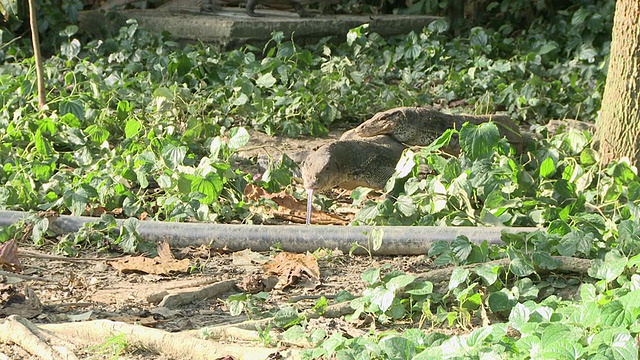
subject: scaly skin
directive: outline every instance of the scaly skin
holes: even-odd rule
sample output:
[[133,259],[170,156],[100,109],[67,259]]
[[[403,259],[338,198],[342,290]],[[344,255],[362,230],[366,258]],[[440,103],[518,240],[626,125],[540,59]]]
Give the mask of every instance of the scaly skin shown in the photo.
[[[427,107],[399,107],[375,114],[372,118],[359,125],[355,130],[358,135],[365,138],[384,134],[389,135],[406,145],[415,146],[427,146],[441,136],[446,130],[451,128],[460,129],[466,121],[476,125],[490,120],[495,122],[499,129],[502,136],[506,137],[507,139],[517,151],[522,151],[523,141],[517,126],[507,115],[455,115],[445,114]],[[446,150],[456,153],[459,149],[458,137],[455,136]]]
[[349,139],[342,139],[323,146],[307,156],[302,165],[301,172],[305,188],[317,191],[325,190],[337,186],[346,189],[353,189],[359,186],[363,186],[378,189],[382,189],[395,170],[396,165],[405,147],[389,136],[384,135],[363,139],[353,137]]

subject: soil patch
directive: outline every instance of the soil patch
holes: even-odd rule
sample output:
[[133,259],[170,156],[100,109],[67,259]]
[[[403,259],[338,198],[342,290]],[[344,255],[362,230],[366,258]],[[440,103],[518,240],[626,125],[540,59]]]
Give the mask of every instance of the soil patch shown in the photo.
[[[32,304],[30,311],[17,309],[13,314],[23,315],[36,325],[79,322],[103,319],[176,333],[183,333],[208,327],[241,323],[250,319],[254,320],[271,315],[276,311],[288,307],[296,308],[298,312],[310,311],[321,296],[332,299],[343,290],[358,296],[367,285],[358,276],[370,267],[389,265],[391,270],[400,270],[417,276],[431,268],[429,261],[422,256],[377,257],[353,256],[336,251],[320,250],[315,253],[319,269],[318,283],[312,284],[289,284],[283,288],[268,289],[268,296],[265,301],[252,303],[253,308],[237,316],[230,315],[229,296],[243,294],[241,287],[245,287],[257,277],[264,277],[264,267],[256,259],[271,260],[280,253],[225,253],[215,249],[199,248],[173,249],[173,255],[179,259],[188,259],[190,271],[164,275],[154,275],[137,272],[122,273],[113,266],[114,260],[101,254],[84,253],[83,257],[95,260],[82,260],[53,257],[42,253],[42,249],[29,249],[21,247],[18,251],[23,270],[22,274],[41,280],[23,280],[4,275],[0,284],[3,296],[15,295],[30,298],[22,302]],[[168,294],[199,290],[218,283],[231,283],[226,292],[163,307],[162,299]],[[312,320],[314,328],[323,327],[329,333],[340,331],[351,333],[367,331],[368,325],[344,324],[336,329],[336,323],[345,320],[320,318]],[[114,333],[112,338],[106,338],[91,348],[84,348],[75,354],[83,358],[102,359],[113,358],[114,354],[107,344],[118,336]],[[12,359],[38,359],[18,346],[5,344],[0,346],[0,352]],[[119,359],[158,359],[158,353],[132,348],[121,353]],[[246,347],[265,347],[259,341],[223,339],[224,344]],[[0,309],[8,303],[0,303]]]

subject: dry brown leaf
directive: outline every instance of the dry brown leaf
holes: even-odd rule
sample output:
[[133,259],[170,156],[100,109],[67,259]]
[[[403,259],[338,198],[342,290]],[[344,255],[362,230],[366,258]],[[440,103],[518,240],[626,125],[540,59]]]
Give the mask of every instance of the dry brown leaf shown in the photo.
[[232,255],[232,264],[235,266],[247,267],[261,265],[266,263],[270,261],[269,257],[253,251],[250,249],[245,249],[245,250],[234,252]]
[[17,255],[18,249],[14,239],[12,239],[0,245],[0,267],[5,270],[15,272],[20,272],[22,269],[19,259]]
[[266,274],[272,274],[279,277],[279,281],[276,288],[285,288],[292,285],[299,284],[305,287],[316,288],[320,283],[320,272],[318,263],[315,257],[311,254],[301,254],[281,252],[265,265]]
[[222,249],[214,248],[206,244],[203,244],[197,247],[193,246],[188,246],[181,248],[177,255],[175,256],[179,259],[188,258],[195,258],[206,259],[217,253],[218,254],[223,254],[226,252]]
[[225,356],[214,359],[216,360],[237,360],[237,358],[230,355],[225,355]]
[[153,259],[141,256],[127,256],[107,263],[121,272],[142,272],[152,274],[167,275],[172,272],[187,272],[190,265],[189,259],[176,260],[172,253],[169,245],[166,241],[162,243],[158,244],[158,256]]
[[164,241],[164,242],[159,243],[157,247],[158,257],[164,261],[173,260],[175,260],[175,258],[171,251],[170,244],[169,246],[168,242]]
[[[306,202],[297,199],[284,191],[276,193],[269,193],[264,189],[254,184],[248,184],[244,190],[244,194],[249,200],[256,201],[261,198],[269,199],[273,201],[278,205],[278,209],[270,209],[269,213],[275,218],[286,220],[291,222],[302,223],[306,223]],[[338,215],[315,210],[312,213],[312,223],[318,225],[346,225],[352,220]]]

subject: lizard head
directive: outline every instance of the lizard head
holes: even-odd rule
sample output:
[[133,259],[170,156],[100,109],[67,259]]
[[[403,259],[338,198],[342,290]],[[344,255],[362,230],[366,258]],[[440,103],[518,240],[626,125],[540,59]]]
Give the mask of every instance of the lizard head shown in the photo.
[[337,184],[340,172],[337,162],[334,155],[331,150],[331,144],[321,146],[315,151],[309,154],[302,164],[301,171],[304,186],[306,189],[317,190],[325,190],[331,188]]
[[365,137],[369,137],[384,134],[391,134],[395,128],[405,117],[403,108],[397,108],[375,114],[373,117],[359,125],[356,129],[356,133],[360,136]]

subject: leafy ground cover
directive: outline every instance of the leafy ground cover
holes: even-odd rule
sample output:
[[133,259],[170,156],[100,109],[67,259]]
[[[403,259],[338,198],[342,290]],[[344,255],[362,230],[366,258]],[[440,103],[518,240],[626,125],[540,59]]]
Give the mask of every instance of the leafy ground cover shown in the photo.
[[[522,29],[506,23],[496,28],[474,28],[456,39],[447,33],[447,22],[437,20],[419,34],[385,40],[364,26],[351,30],[342,44],[326,40],[304,48],[276,33],[264,49],[247,47],[224,53],[202,44],[181,46],[165,35],[151,35],[132,21],[114,38],[86,41],[68,26],[59,53],[45,60],[48,108],[35,109],[33,64],[26,50],[14,45],[2,48],[3,66],[0,70],[0,208],[29,211],[50,210],[66,214],[110,214],[125,218],[256,223],[264,221],[265,212],[256,212],[254,205],[271,206],[265,198],[254,203],[243,195],[247,185],[303,196],[294,179],[295,162],[271,162],[266,171],[255,173],[233,165],[237,150],[252,142],[247,128],[281,136],[323,135],[340,123],[362,121],[377,111],[404,105],[438,105],[449,111],[478,113],[505,112],[532,128],[537,140],[521,155],[500,139],[493,123],[450,131],[429,147],[407,151],[382,199],[360,189],[349,194],[358,211],[354,223],[377,225],[497,225],[545,227],[544,231],[503,236],[504,246],[471,243],[463,237],[434,245],[423,260],[429,268],[372,262],[349,269],[344,274],[362,273],[358,283],[308,305],[320,314],[330,305],[348,304],[350,315],[340,319],[359,331],[328,331],[328,325],[317,329],[303,307],[278,314],[280,293],[248,293],[227,298],[225,311],[276,315],[277,321],[260,330],[266,344],[305,342],[304,358],[374,359],[489,358],[584,358],[637,359],[638,305],[638,193],[640,186],[637,170],[624,161],[602,166],[587,131],[567,129],[551,136],[538,125],[555,118],[595,119],[604,83],[613,1],[583,4]],[[48,238],[46,220],[1,229],[0,240],[27,239],[65,254],[101,250],[135,253],[151,250],[136,236],[135,221],[130,221],[118,231],[112,217],[104,216],[100,222],[64,238]],[[455,158],[438,151],[454,135],[460,135],[461,155]],[[210,268],[195,266],[193,272],[226,272],[224,260]],[[333,198],[319,197],[316,205],[328,211],[337,207]],[[438,275],[432,267],[444,267],[444,275]],[[271,295],[273,302],[256,307]],[[352,259],[343,253],[337,259]]]

